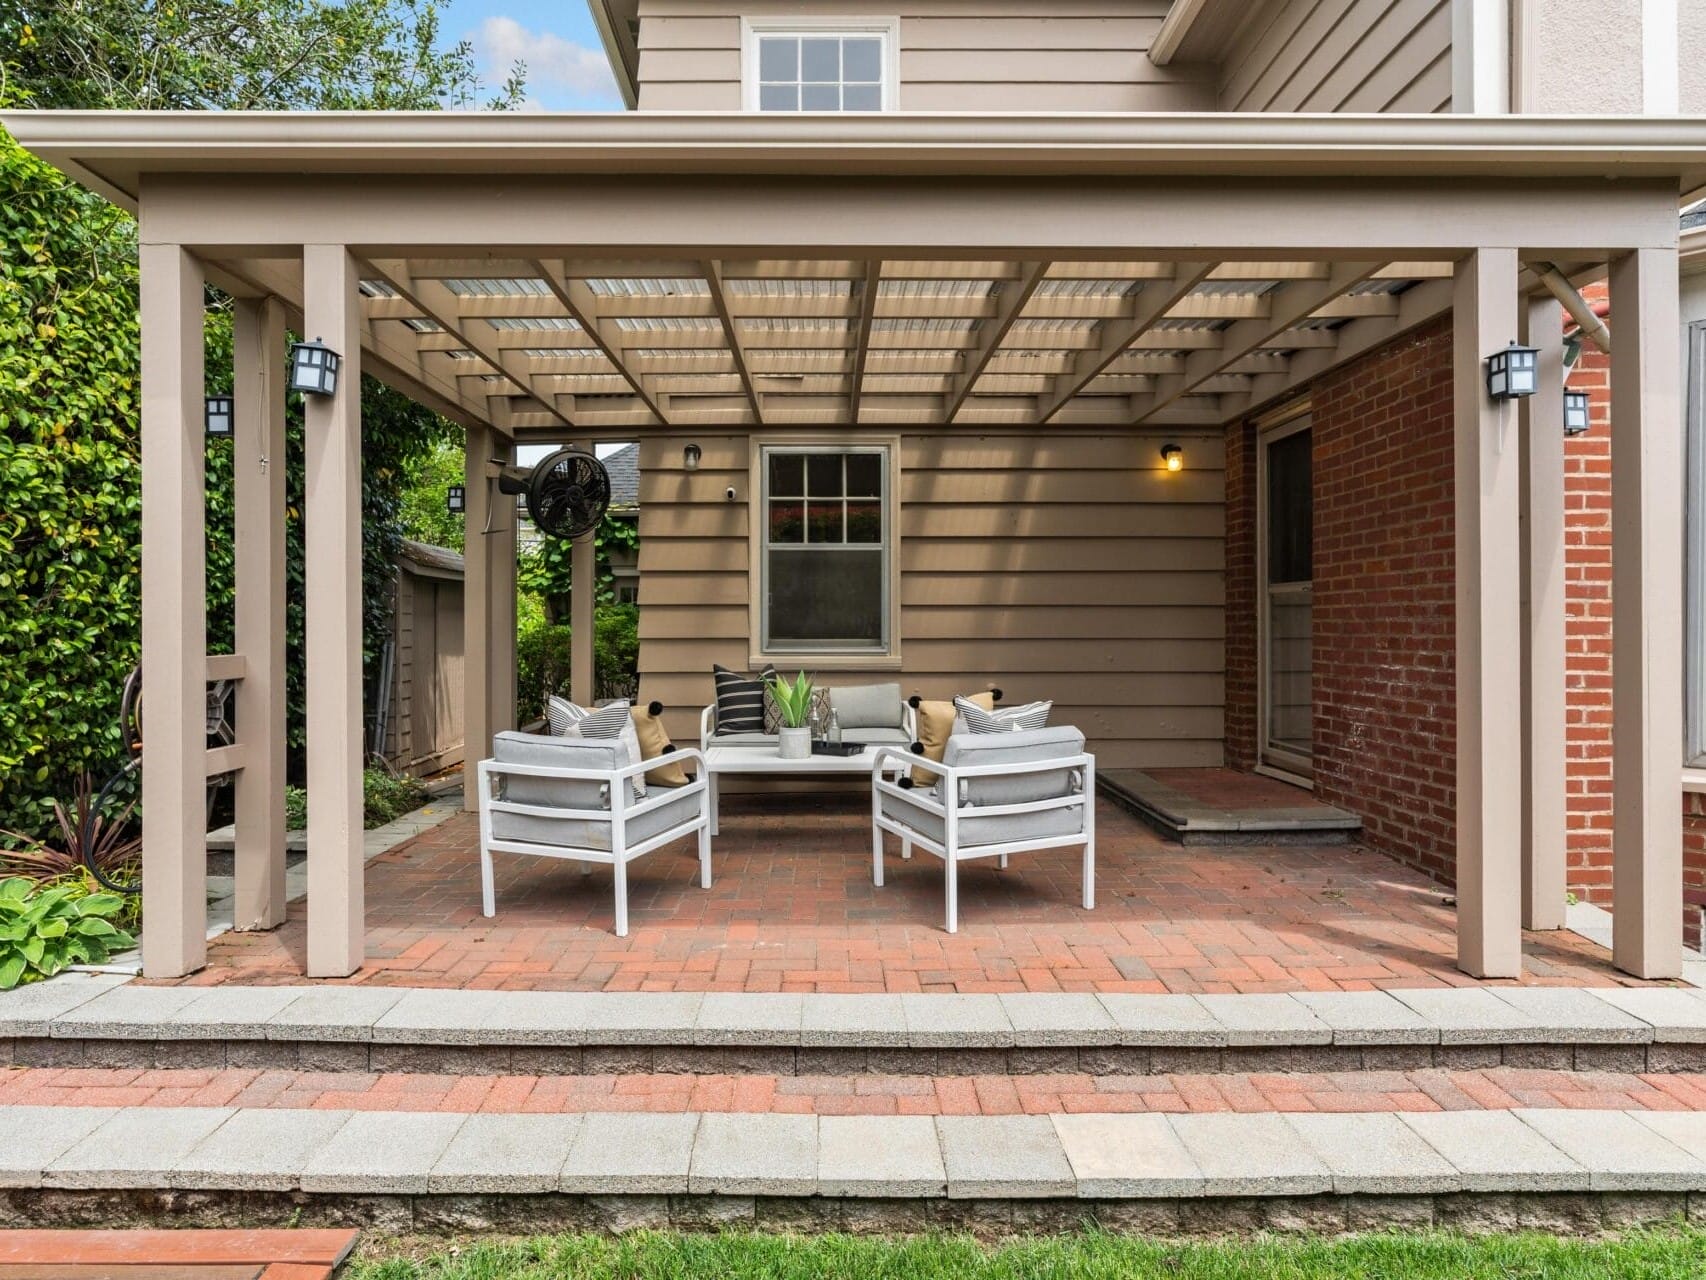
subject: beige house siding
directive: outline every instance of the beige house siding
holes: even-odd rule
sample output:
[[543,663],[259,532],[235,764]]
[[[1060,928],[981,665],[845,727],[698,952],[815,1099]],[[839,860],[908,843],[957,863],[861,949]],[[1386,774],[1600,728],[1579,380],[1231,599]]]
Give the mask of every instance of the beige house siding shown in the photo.
[[1431,113],[1452,109],[1452,0],[1270,0],[1265,4],[1254,4],[1244,32],[1235,41],[1220,69],[1219,106],[1221,110],[1249,112],[1384,112]]
[[1186,111],[1215,109],[1214,69],[1201,67],[1157,68],[1145,56],[1168,8],[1167,0],[898,0],[891,4],[829,0],[640,0],[640,110],[741,110],[742,18],[899,17],[899,109],[910,111]]
[[[899,502],[891,514],[898,535],[899,665],[819,669],[826,683],[901,680],[904,692],[936,697],[999,686],[1011,704],[1044,697],[1056,701],[1055,721],[1083,728],[1105,768],[1221,764],[1224,702],[1224,454],[1219,435],[1128,430],[1116,435],[1050,431],[1047,437],[939,432],[902,434]],[[641,450],[640,697],[665,702],[668,728],[677,741],[695,741],[698,709],[710,699],[712,662],[744,670],[753,654],[748,602],[759,590],[751,578],[751,460],[767,435],[694,436],[704,455],[698,472],[681,470],[683,436],[648,438]],[[1159,468],[1159,448],[1172,440],[1185,446],[1187,470],[1170,476]]]

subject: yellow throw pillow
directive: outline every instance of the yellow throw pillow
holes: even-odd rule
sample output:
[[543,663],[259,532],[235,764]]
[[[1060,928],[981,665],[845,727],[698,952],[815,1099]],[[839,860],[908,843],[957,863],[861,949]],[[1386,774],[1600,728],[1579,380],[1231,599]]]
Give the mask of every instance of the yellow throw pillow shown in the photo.
[[680,761],[671,758],[673,750],[670,739],[661,722],[662,705],[655,701],[646,706],[635,705],[630,711],[643,760],[665,759],[665,763],[645,774],[648,784],[669,787],[685,786],[690,781]]
[[[952,731],[956,716],[953,701],[931,701],[919,700],[914,703],[917,719],[918,744],[925,759],[938,763],[944,759],[946,743]],[[929,788],[939,780],[939,775],[920,767],[915,767],[912,773],[912,780],[915,786]],[[991,691],[969,696],[968,700],[990,711],[994,710],[998,694]]]

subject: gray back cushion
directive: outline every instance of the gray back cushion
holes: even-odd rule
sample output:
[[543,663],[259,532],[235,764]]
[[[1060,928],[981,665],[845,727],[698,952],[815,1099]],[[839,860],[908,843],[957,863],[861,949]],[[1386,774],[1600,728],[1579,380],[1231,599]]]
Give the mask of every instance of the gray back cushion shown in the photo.
[[[944,753],[944,765],[966,767],[1019,763],[1034,763],[1083,755],[1085,738],[1082,733],[1071,725],[990,735],[957,733],[949,737]],[[961,783],[961,803],[975,805],[1021,804],[1068,795],[1074,791],[1074,770],[1062,769],[1015,775],[964,779]]]
[[[591,769],[607,771],[622,768],[633,762],[623,739],[589,740],[551,737],[507,731],[493,737],[493,758],[502,763],[521,764],[563,769]],[[605,784],[595,779],[560,779],[507,775],[502,778],[504,799],[519,803],[577,809],[608,809],[609,802]]]
[[830,689],[830,702],[840,729],[903,728],[904,720],[901,687],[898,682],[863,686],[835,688]]

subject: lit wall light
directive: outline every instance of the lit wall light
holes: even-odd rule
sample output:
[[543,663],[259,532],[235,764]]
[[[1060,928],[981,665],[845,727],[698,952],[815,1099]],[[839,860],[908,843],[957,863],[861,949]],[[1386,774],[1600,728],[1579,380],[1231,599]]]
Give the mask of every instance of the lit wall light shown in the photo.
[[1489,396],[1496,401],[1514,400],[1534,395],[1537,390],[1537,350],[1512,341],[1504,350],[1495,353],[1486,358],[1486,382]]
[[1590,400],[1588,392],[1565,390],[1564,395],[1564,432],[1567,437],[1574,437],[1585,433],[1589,430],[1590,420]]
[[1180,445],[1170,443],[1161,448],[1160,455],[1163,460],[1166,470],[1170,472],[1178,472],[1182,470],[1184,463],[1183,451]]

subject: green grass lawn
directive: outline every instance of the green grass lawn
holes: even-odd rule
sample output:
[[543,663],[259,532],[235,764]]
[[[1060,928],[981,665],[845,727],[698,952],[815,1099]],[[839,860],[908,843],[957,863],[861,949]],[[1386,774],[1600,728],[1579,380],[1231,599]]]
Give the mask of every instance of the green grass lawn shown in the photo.
[[384,1256],[388,1242],[371,1240],[347,1273],[350,1280],[683,1280],[1144,1280],[1448,1280],[1613,1280],[1622,1276],[1650,1280],[1706,1276],[1706,1232],[1680,1228],[1601,1239],[1564,1239],[1535,1235],[1468,1238],[1441,1233],[1376,1235],[1331,1240],[1279,1237],[1223,1242],[1156,1242],[1097,1234],[1025,1239],[990,1247],[959,1237],[923,1237],[900,1240],[825,1236],[639,1234],[616,1240],[593,1236],[562,1236],[466,1245],[431,1256]]

